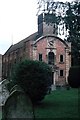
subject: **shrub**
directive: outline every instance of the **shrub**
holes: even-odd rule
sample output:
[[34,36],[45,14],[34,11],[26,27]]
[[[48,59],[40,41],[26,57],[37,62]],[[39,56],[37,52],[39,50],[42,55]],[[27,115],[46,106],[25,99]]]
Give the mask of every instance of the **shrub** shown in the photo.
[[17,84],[22,87],[25,92],[29,95],[33,103],[34,101],[35,103],[41,101],[47,93],[48,89],[51,84],[51,73],[52,73],[51,69],[46,63],[42,62],[29,60],[24,60],[26,61],[23,61],[17,65],[14,71],[12,77],[12,82],[13,80],[14,84]]
[[69,85],[73,88],[79,88],[80,86],[80,66],[73,66],[75,67],[71,67],[69,71],[68,81]]

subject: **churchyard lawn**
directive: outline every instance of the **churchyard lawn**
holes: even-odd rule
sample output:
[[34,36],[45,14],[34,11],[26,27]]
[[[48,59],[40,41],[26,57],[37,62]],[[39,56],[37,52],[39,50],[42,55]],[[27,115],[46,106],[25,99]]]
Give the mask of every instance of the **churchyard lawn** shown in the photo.
[[51,93],[52,94],[47,95],[43,101],[43,102],[38,105],[35,106],[35,117],[38,118],[65,118],[65,119],[69,118],[73,119],[72,118],[76,120],[76,119],[80,117],[79,114],[79,108],[80,106],[79,101],[80,97],[79,99],[79,93],[78,89],[72,89],[68,90],[64,89],[66,90],[56,90]]
[[[38,118],[55,118],[53,119],[58,118],[63,118],[63,119],[65,118],[67,120],[68,117],[68,119],[70,118],[72,120],[74,119],[77,120],[78,117],[79,119],[79,98],[80,100],[79,96],[79,92],[78,89],[72,89],[68,90],[64,89],[66,90],[56,90],[54,91],[50,94],[46,95],[45,99],[40,103],[37,105],[36,104],[34,108],[35,116],[36,120]],[[1,120],[1,110],[0,112],[0,120]]]

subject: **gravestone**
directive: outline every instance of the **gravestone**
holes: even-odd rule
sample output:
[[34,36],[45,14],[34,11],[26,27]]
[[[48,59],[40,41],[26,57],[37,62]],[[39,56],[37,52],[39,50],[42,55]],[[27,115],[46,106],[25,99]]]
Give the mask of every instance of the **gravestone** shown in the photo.
[[26,120],[30,118],[30,119],[34,119],[34,115],[32,103],[29,97],[27,96],[29,95],[24,94],[26,93],[21,90],[17,88],[16,90],[15,88],[12,90],[15,90],[11,92],[10,95],[6,101],[3,109],[3,119],[9,119],[16,118],[16,120],[22,118],[22,119],[26,119]]
[[6,103],[5,102],[9,95],[9,91],[7,89],[6,85],[7,85],[9,81],[5,79],[4,80],[0,82],[0,106],[2,106]]

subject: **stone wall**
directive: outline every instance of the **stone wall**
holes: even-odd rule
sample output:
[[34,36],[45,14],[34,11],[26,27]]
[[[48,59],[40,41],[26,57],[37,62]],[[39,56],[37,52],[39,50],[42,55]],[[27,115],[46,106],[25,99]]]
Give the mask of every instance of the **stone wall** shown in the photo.
[[71,66],[71,55],[69,53],[72,51],[70,49],[66,49],[66,84],[68,81],[69,70]]

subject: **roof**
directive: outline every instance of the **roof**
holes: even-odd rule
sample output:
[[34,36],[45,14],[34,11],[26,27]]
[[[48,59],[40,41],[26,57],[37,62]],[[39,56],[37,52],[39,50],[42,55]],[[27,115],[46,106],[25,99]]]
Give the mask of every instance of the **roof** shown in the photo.
[[26,42],[30,40],[35,40],[37,35],[37,32],[34,33],[28,37],[15,44],[10,46],[8,50],[6,51],[4,55],[11,52],[23,47],[25,42]]
[[10,46],[8,50],[6,51],[4,55],[8,53],[12,53],[11,52],[23,47],[25,42],[32,40],[36,42],[33,43],[35,44],[40,40],[46,37],[53,37],[58,39],[64,44],[65,44],[66,47],[69,47],[67,43],[67,42],[56,36],[52,34],[47,34],[49,35],[42,36],[38,38],[37,35],[38,37],[38,33],[36,32],[34,33],[28,37],[15,44]]

